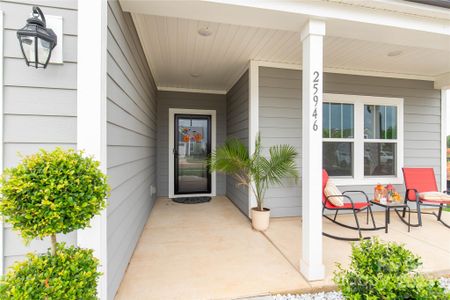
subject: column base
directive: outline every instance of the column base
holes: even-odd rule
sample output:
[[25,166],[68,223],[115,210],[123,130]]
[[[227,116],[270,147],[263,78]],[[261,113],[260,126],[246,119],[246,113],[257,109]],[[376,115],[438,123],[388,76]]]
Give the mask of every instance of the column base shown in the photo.
[[303,276],[309,281],[316,281],[323,280],[325,277],[325,266],[322,264],[314,265],[310,265],[305,262],[302,259],[300,262],[300,271]]

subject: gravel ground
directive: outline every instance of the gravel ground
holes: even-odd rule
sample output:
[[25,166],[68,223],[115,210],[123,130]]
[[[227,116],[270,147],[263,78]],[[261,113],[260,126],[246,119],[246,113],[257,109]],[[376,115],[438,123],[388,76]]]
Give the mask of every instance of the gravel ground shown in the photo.
[[[341,293],[339,292],[329,292],[325,293],[321,292],[323,293],[312,294],[292,295],[279,295],[273,296],[272,300],[342,300],[344,299]],[[449,292],[450,292],[450,278],[440,278],[439,280],[442,286]]]
[[340,292],[329,292],[325,293],[324,292],[320,293],[312,294],[292,295],[277,295],[272,298],[275,300],[343,300],[344,298],[341,294]]
[[449,292],[450,292],[450,277],[446,278],[443,277],[439,279],[442,286]]

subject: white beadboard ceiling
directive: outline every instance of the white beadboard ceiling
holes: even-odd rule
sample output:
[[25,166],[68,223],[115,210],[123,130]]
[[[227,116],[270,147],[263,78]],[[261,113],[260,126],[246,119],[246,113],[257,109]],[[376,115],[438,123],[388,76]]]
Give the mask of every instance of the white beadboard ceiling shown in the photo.
[[[157,85],[160,89],[169,88],[220,91],[227,91],[246,67],[250,59],[265,61],[300,65],[302,58],[302,49],[299,32],[209,22],[172,17],[147,15],[132,13],[147,59]],[[450,48],[404,46],[400,43],[375,42],[363,37],[365,33],[360,33],[361,39],[348,38],[348,33],[342,37],[333,32],[333,36],[327,35],[324,40],[324,68],[364,72],[379,72],[389,74],[403,74],[407,76],[430,77],[437,77],[450,71]],[[198,34],[198,29],[208,27],[212,34],[206,38]],[[393,57],[386,55],[392,51],[402,51],[401,55]]]

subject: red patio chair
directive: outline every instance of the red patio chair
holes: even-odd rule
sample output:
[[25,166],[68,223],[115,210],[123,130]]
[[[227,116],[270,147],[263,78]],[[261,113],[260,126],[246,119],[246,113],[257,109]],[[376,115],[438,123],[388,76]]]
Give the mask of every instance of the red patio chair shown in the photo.
[[[332,222],[343,227],[354,230],[358,231],[359,238],[350,238],[333,235],[323,232],[323,235],[337,240],[356,241],[369,238],[370,237],[363,237],[361,231],[368,230],[377,230],[382,228],[376,228],[375,220],[371,208],[371,204],[368,197],[366,193],[362,191],[346,191],[341,194],[343,195],[331,195],[327,197],[324,192],[329,178],[327,171],[323,169],[322,189],[323,193],[323,197],[322,201],[323,205],[323,216]],[[340,211],[351,211],[354,215],[356,226],[351,226],[340,222],[336,220],[337,216]],[[366,211],[366,224],[369,224],[369,213],[373,224],[373,228],[365,228],[361,227],[358,218],[357,213],[362,211]],[[343,206],[335,206],[329,199],[333,197],[341,197],[344,199],[349,201],[345,202]],[[358,194],[363,195],[365,201],[361,202],[354,202],[348,194]],[[327,210],[331,211],[335,211],[334,217],[332,218],[325,214]]]
[[[435,175],[433,168],[403,168],[404,181],[406,189],[405,198],[405,203],[412,202],[416,202],[416,211],[411,210],[411,212],[417,213],[418,219],[418,224],[409,224],[415,227],[422,226],[422,214],[431,214],[436,216],[438,221],[439,221],[450,229],[450,225],[446,223],[442,220],[442,211],[445,204],[450,204],[450,199],[434,200],[432,201],[424,199],[420,194],[426,192],[438,192]],[[421,212],[421,206],[425,206],[439,208],[438,213],[432,212]],[[404,220],[405,214],[405,210],[403,210],[402,219],[403,222],[408,223]],[[447,194],[447,191],[443,192]]]

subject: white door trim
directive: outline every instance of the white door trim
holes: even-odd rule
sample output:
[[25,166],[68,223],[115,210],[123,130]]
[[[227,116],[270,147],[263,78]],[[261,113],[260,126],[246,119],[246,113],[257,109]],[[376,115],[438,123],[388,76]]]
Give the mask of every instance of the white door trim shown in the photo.
[[[174,159],[173,155],[174,141],[174,118],[175,114],[207,115],[211,115],[211,151],[214,152],[216,148],[216,110],[207,110],[189,109],[169,108],[169,148],[168,146],[169,166],[168,178],[169,186],[169,198],[174,198],[187,196],[180,194],[175,196],[174,189]],[[200,194],[187,194],[190,196],[208,196],[212,197],[216,196],[216,172],[211,172],[211,193],[209,194],[204,193]]]

